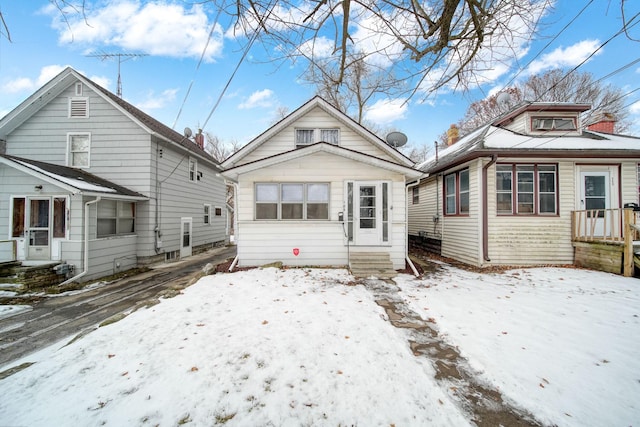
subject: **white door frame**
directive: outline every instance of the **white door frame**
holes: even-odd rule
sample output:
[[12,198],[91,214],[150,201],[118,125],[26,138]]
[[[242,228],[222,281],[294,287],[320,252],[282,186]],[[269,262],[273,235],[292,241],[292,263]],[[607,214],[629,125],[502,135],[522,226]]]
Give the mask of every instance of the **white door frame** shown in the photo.
[[180,238],[180,258],[188,257],[192,255],[192,243],[193,237],[192,233],[193,227],[192,228],[193,221],[192,217],[181,217]]
[[[49,260],[51,256],[52,226],[52,204],[51,197],[27,196],[25,203],[25,228],[26,260]],[[36,201],[47,203],[46,218],[40,218],[40,215],[32,215],[32,202]],[[47,223],[45,224],[41,221],[43,220]]]
[[[390,236],[391,212],[390,202],[391,194],[391,185],[388,181],[378,180],[368,180],[366,181],[347,181],[345,187],[345,207],[352,212],[347,212],[347,218],[353,238],[352,242],[353,246],[376,246],[389,245]],[[351,183],[353,186],[350,205],[349,201],[349,193],[348,188]],[[386,214],[383,204],[386,199]],[[385,237],[385,226],[386,228],[386,241]]]
[[[577,210],[604,209],[610,209],[618,206],[618,166],[595,166],[582,165],[579,168],[576,196],[577,194],[576,206]],[[587,221],[595,220],[594,236],[608,236],[612,232],[611,227],[616,226],[610,223],[609,218],[605,222],[604,214],[600,213],[598,217],[594,218],[587,217]],[[587,179],[594,178],[602,183],[602,188],[587,188]]]

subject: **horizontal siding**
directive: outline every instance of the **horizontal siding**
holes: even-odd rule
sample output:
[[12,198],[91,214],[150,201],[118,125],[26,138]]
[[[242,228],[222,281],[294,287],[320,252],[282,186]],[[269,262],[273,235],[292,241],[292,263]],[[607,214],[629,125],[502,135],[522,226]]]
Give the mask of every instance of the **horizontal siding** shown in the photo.
[[639,197],[640,187],[640,183],[638,179],[638,163],[640,159],[633,161],[626,161],[621,164],[621,189],[622,201],[621,206],[627,203],[640,203]]
[[89,264],[90,273],[83,277],[83,281],[102,277],[113,274],[133,268],[137,265],[136,246],[136,242],[137,236],[124,236],[93,240],[89,240],[89,249],[90,251]]
[[[412,190],[410,187],[407,192],[408,208],[408,234],[414,236],[425,235],[431,238],[441,239],[442,233],[442,204],[441,200],[442,188],[442,181],[441,177],[433,177],[421,182],[419,186],[419,204],[413,204],[412,199]],[[434,222],[434,218],[439,219]]]
[[[391,196],[391,238],[393,246],[381,247],[390,253],[394,266],[403,267],[406,246],[405,201],[406,190],[403,176],[330,154],[318,153],[313,155],[249,173],[240,176],[237,203],[238,229],[237,238],[239,265],[260,265],[267,262],[280,261],[294,265],[345,265],[347,250],[342,223],[338,221],[338,212],[345,212],[344,197],[344,187],[347,180],[361,181],[387,180],[392,181]],[[330,187],[329,221],[254,221],[254,186],[255,182],[328,182]],[[305,256],[293,257],[292,250],[295,246],[304,249]]]
[[243,164],[278,154],[295,149],[295,128],[340,128],[340,146],[346,148],[387,160],[394,161],[389,155],[379,148],[373,145],[348,127],[320,108],[315,108],[308,113],[283,130],[242,159],[239,164]]
[[479,160],[468,165],[469,173],[469,197],[470,207],[468,216],[448,216],[444,215],[441,217],[442,227],[442,245],[441,254],[473,265],[481,265],[481,257],[480,252],[482,243],[481,238],[482,233],[481,214],[481,190],[480,186],[481,176],[481,161]]

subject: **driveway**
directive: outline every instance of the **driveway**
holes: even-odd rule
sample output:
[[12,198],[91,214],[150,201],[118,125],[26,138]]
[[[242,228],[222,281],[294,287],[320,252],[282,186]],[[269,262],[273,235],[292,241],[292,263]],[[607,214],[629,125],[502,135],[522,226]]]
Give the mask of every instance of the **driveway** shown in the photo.
[[153,265],[150,271],[118,280],[98,288],[69,295],[47,297],[34,303],[32,310],[20,313],[0,320],[0,372],[3,366],[66,338],[88,332],[107,319],[130,310],[145,302],[156,298],[169,290],[182,288],[198,276],[207,264],[219,264],[236,256],[236,246],[213,249],[178,262]]

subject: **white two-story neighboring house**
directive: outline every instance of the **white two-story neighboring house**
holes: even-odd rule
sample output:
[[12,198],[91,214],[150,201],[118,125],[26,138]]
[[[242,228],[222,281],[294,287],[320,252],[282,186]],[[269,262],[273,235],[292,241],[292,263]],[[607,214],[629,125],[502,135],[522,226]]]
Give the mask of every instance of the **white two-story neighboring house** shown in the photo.
[[0,120],[0,261],[17,260],[27,263],[65,262],[74,267],[69,276],[81,281],[112,274],[149,262],[187,257],[198,251],[227,241],[225,186],[218,163],[203,149],[202,134],[192,139],[169,128],[71,68],[67,68]]

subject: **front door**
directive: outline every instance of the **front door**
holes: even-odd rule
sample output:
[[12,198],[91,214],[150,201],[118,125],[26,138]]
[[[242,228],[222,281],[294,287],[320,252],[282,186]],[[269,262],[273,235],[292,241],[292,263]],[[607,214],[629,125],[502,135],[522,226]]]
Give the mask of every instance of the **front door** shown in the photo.
[[387,242],[389,237],[389,183],[377,181],[365,181],[361,182],[349,182],[347,185],[347,200],[349,228],[349,238],[353,241],[353,245],[370,246],[377,246]]
[[589,227],[594,227],[593,236],[606,236],[611,230],[605,230],[605,209],[610,209],[610,187],[609,185],[610,175],[608,171],[598,171],[596,172],[581,172],[581,186],[580,201],[582,210],[587,210],[587,219]]
[[180,258],[188,257],[192,255],[192,217],[182,217],[181,220],[181,237],[180,254]]
[[26,255],[28,260],[46,260],[50,259],[51,248],[50,245],[51,237],[50,232],[51,228],[50,219],[50,199],[46,198],[28,198],[26,217],[27,219],[27,226],[25,231],[27,247]]

